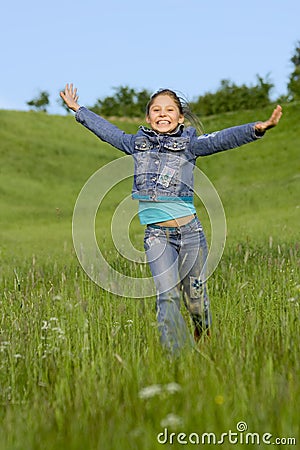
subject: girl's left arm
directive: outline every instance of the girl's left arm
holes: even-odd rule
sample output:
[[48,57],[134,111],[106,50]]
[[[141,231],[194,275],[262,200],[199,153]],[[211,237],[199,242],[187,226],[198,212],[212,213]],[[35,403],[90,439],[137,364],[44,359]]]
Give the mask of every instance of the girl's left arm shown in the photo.
[[278,123],[282,115],[282,109],[279,104],[274,110],[270,118],[264,122],[256,122],[229,128],[209,134],[204,134],[193,140],[192,146],[196,156],[203,156],[212,154],[241,146],[254,141],[262,137],[267,130],[276,126]]

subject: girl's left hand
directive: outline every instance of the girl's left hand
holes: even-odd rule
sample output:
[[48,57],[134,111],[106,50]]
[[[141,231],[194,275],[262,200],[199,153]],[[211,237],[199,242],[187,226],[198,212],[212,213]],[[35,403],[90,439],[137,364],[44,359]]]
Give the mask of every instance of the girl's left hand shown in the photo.
[[277,105],[277,106],[274,110],[271,116],[267,121],[263,122],[259,122],[255,124],[255,128],[258,132],[263,133],[269,129],[275,127],[278,123],[282,115],[282,107],[279,105]]

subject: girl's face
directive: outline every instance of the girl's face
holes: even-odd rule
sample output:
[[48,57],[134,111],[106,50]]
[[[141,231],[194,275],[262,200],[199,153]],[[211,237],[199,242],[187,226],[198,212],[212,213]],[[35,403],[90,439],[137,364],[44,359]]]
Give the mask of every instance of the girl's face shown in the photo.
[[179,124],[184,123],[184,115],[180,113],[179,109],[174,100],[168,95],[163,94],[157,96],[154,100],[149,110],[149,114],[146,116],[146,120],[153,130],[160,133],[169,133],[175,130]]

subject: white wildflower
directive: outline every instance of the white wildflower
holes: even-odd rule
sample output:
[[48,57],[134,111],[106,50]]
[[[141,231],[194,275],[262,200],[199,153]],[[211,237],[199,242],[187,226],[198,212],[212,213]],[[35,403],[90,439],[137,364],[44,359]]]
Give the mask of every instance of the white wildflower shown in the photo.
[[129,319],[128,319],[125,325],[125,328],[131,327],[133,323],[133,320]]
[[177,415],[170,413],[163,419],[162,419],[160,423],[161,427],[169,427],[173,429],[175,429],[179,427],[180,426],[182,426],[183,422],[182,418]]
[[157,395],[166,393],[169,394],[173,394],[180,391],[181,387],[178,383],[172,382],[165,385],[157,384],[151,385],[144,388],[139,392],[139,397],[145,399],[153,397]]
[[11,342],[6,341],[2,341],[1,343],[0,341],[0,351],[3,352],[4,352],[8,345],[9,347],[10,343]]
[[140,390],[139,395],[140,398],[142,399],[146,399],[151,398],[162,393],[162,389],[161,385],[157,384],[155,384],[146,387]]
[[42,320],[43,324],[41,329],[43,330],[47,330],[49,327],[48,321],[44,320],[43,321]]
[[167,392],[172,394],[180,391],[181,390],[181,386],[178,383],[172,382],[170,383],[169,383],[165,385],[165,389]]
[[52,331],[55,331],[59,334],[64,334],[64,331],[59,327],[54,327],[53,326]]

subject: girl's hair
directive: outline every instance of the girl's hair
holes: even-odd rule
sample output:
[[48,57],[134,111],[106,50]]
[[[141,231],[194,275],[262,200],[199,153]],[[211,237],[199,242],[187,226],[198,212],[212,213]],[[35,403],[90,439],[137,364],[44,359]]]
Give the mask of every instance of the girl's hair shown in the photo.
[[200,120],[197,115],[192,112],[190,106],[188,102],[184,97],[180,96],[172,90],[168,89],[160,89],[151,96],[149,101],[146,106],[146,115],[149,115],[150,109],[155,99],[156,98],[161,95],[167,95],[172,98],[179,110],[180,114],[184,115],[184,116],[196,129],[198,134],[200,135],[204,133],[204,129],[202,124]]

